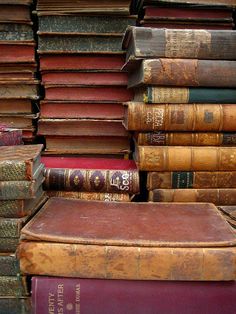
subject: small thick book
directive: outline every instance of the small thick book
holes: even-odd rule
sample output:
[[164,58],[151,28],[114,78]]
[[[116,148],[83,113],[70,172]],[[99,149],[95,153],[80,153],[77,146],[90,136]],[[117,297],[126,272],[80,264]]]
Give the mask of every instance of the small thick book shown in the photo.
[[[0,276],[16,276],[20,273],[19,262],[16,257],[15,254],[0,253],[0,266],[1,264],[0,272]],[[1,311],[1,306],[0,308],[0,313]]]
[[235,302],[236,284],[234,281],[226,282],[184,282],[129,280],[116,280],[86,279],[61,277],[34,276],[32,279],[32,314],[38,314],[47,313],[49,308],[54,308],[57,313],[61,312],[66,314],[77,313],[116,314],[126,313],[147,314],[167,313],[172,314],[176,313],[187,314],[211,313],[218,314],[235,314]]
[[20,181],[31,180],[35,178],[35,173],[40,165],[40,155],[43,148],[43,144],[37,144],[33,145],[28,145],[6,146],[1,146],[0,165],[0,181]]
[[132,73],[129,76],[128,83],[128,87],[136,87],[144,85],[163,86],[179,86],[200,87],[198,86],[207,87],[224,87],[229,88],[236,87],[236,61],[218,60],[217,61],[211,60],[185,59],[160,58],[158,59],[152,59],[142,60]]
[[234,60],[236,59],[236,33],[232,30],[227,30],[181,29],[170,29],[166,28],[158,29],[153,28],[128,26],[123,41],[123,50],[127,50],[126,57],[127,63],[135,63],[138,59],[169,58],[199,59]]
[[18,256],[22,273],[26,274],[88,278],[111,279],[191,280],[204,281],[235,280],[236,237],[231,228],[213,204],[201,203],[170,203],[161,204],[155,203],[128,203],[85,201],[57,198],[51,198],[21,231],[21,238],[18,250]]
[[45,166],[45,170],[44,174],[45,176],[44,189],[47,190],[70,191],[85,192],[101,192],[120,193],[139,194],[139,173],[135,163],[133,160],[119,160],[115,159],[93,158],[67,157],[57,157],[43,156],[42,161]]
[[[22,130],[18,129],[9,128],[1,127],[1,124],[0,127],[0,146],[8,146],[21,145],[23,144],[22,137]],[[1,109],[1,104],[0,106],[0,111]]]
[[11,63],[17,63],[15,64],[22,63],[26,63],[31,62],[31,63],[35,62],[35,43],[23,42],[24,41],[16,42],[18,43],[10,41],[6,42],[0,43],[0,52],[1,50],[0,58],[0,62]]
[[[34,39],[33,34],[32,25],[16,23],[12,22],[14,23],[2,23],[0,25],[0,40],[3,41],[28,41],[32,42]],[[0,15],[0,17],[2,13],[1,11]],[[14,15],[16,16],[15,12]],[[1,10],[1,6],[0,8]],[[2,22],[2,18],[1,21]]]
[[7,313],[16,314],[24,314],[31,313],[32,308],[31,305],[31,298],[29,297],[20,298],[16,297],[4,297],[0,298],[0,309],[1,313],[4,313],[9,314]]
[[13,99],[0,99],[0,110],[1,114],[14,114],[18,113],[25,114],[31,114],[32,112],[32,104],[30,99],[17,99],[11,98]]
[[1,81],[0,88],[0,99],[13,99],[11,98],[20,99],[28,99],[35,100],[39,99],[38,93],[39,81],[35,80],[17,81],[5,80],[7,81]]
[[[16,275],[14,276],[0,276],[0,299],[9,297],[16,298],[23,298],[29,295],[28,289],[25,276]],[[5,313],[1,311],[1,306],[0,309],[0,313]]]

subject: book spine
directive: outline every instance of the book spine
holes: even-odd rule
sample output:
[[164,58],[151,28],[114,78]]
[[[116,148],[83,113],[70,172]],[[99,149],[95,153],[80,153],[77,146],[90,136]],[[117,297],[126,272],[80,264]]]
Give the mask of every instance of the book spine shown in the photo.
[[58,191],[50,191],[52,190],[46,192],[49,197],[61,197],[77,199],[85,200],[89,200],[108,201],[112,201],[129,202],[130,200],[130,195],[127,193],[107,193],[87,192],[78,192]]
[[223,88],[219,89],[211,88],[201,88],[169,87],[159,87],[149,86],[143,96],[145,103],[161,103],[159,104],[168,103],[201,103],[235,103],[236,95],[236,89],[231,89]]
[[23,143],[22,140],[22,130],[13,130],[9,131],[0,131],[0,146],[6,146],[21,145]]
[[26,180],[30,180],[32,176],[32,169],[33,165],[29,162],[20,161],[14,160],[15,161],[8,160],[6,161],[1,161],[0,164],[0,181],[15,181]]
[[173,172],[149,172],[147,175],[147,190],[162,189],[176,189],[181,188],[179,189],[188,188],[186,189],[192,188],[196,189],[207,188],[236,188],[236,171],[224,171],[218,172],[214,171],[194,172],[193,171],[187,172],[175,171]]
[[233,147],[195,147],[173,146],[162,147],[142,146],[137,146],[135,153],[135,159],[138,164],[139,170],[144,171],[234,171],[236,166],[236,149]]
[[1,238],[0,236],[0,252],[3,253],[14,253],[16,250],[19,243],[19,238],[5,237]]
[[[21,241],[18,250],[18,257],[20,261],[20,270],[25,274],[43,275],[88,278],[111,279],[150,280],[196,280],[205,281],[235,280],[235,247],[205,248],[181,248],[161,247],[157,248],[137,247],[111,246],[70,244],[39,242],[35,242]],[[96,256],[96,262],[94,262],[94,256]],[[53,262],[44,262],[48,260]],[[161,264],[161,268],[157,266]]]
[[13,217],[20,215],[20,216],[24,216],[24,201],[22,200],[4,200],[6,201],[0,200],[0,217],[9,217],[9,218]]
[[30,298],[14,298],[10,297],[8,298],[0,298],[0,312],[4,314],[4,313],[9,314],[7,313],[16,314],[27,314],[31,313],[32,307],[31,309],[31,305]]
[[212,132],[202,133],[174,132],[152,131],[154,132],[139,133],[137,141],[138,145],[155,146],[163,146],[167,145],[174,146],[221,146],[236,145],[236,133],[210,133]]
[[16,256],[11,254],[1,254],[0,252],[0,266],[1,264],[0,271],[0,276],[16,276],[19,272],[20,274],[19,262],[16,258]]
[[35,194],[37,185],[35,181],[3,181],[1,182],[0,183],[0,200],[7,200],[26,199],[33,198]]
[[225,105],[215,104],[193,104],[189,105],[183,104],[169,104],[151,105],[147,106],[146,104],[133,102],[129,102],[125,104],[125,126],[128,130],[141,131],[156,131],[160,130],[163,131],[229,131],[227,132],[235,131],[235,126],[236,120],[232,117],[236,116],[236,106],[224,104]]
[[138,171],[114,170],[109,170],[71,169],[49,168],[45,170],[45,179],[44,186],[46,190],[57,190],[89,192],[99,192],[122,193],[126,193],[135,194],[139,193],[139,176]]
[[202,202],[213,203],[216,205],[232,205],[236,203],[236,188],[229,189],[155,189],[149,192],[149,196],[148,201],[157,202]]
[[[206,312],[215,313],[221,308],[221,313],[234,314],[235,282],[187,282],[151,281],[137,280],[133,281],[125,280],[82,279],[78,278],[52,277],[45,277],[36,276],[32,278],[32,305],[34,314],[49,313],[49,299],[55,307],[55,312],[69,314],[71,313],[70,309],[67,309],[66,305],[71,304],[77,312],[85,313],[108,314],[133,313],[138,314],[147,313],[151,314],[162,313],[176,313],[176,308],[183,314],[187,314],[190,307],[193,314]],[[217,296],[225,294],[227,302]],[[63,286],[63,294],[61,293]],[[214,302],[210,301],[214,298]],[[196,298],[198,301],[196,305]]]
[[1,298],[4,297],[15,297],[19,298],[20,297],[24,297],[28,295],[27,287],[26,284],[25,277],[17,276],[0,276],[0,292]]
[[36,100],[38,99],[38,86],[36,85],[24,85],[23,83],[20,85],[0,85],[0,99],[10,99],[15,97],[17,98],[22,98]]
[[22,226],[22,222],[21,219],[2,218],[0,218],[0,237],[5,238],[16,238],[20,236],[20,230]]
[[10,62],[17,63],[26,62],[24,63],[31,62],[35,62],[35,49],[34,45],[22,45],[10,44],[12,45],[6,44],[0,44],[1,53],[0,56],[0,62]]
[[[236,62],[232,61],[218,60],[217,62],[210,60],[184,59],[168,59],[143,60],[140,68],[135,71],[130,77],[129,82],[129,87],[133,87],[142,83],[148,85],[177,86],[191,86],[196,87],[200,86],[219,87],[226,87],[228,88],[236,86]],[[141,79],[138,78],[140,72]],[[212,75],[208,76],[210,72]]]

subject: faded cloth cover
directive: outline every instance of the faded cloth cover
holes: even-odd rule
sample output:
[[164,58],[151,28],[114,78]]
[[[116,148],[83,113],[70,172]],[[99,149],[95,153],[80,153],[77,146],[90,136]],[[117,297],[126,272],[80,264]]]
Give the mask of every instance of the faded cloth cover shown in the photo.
[[199,203],[126,203],[85,201],[56,198],[51,198],[40,211],[21,231],[21,241],[18,252],[22,272],[30,274],[119,279],[148,279],[171,280],[235,280],[236,242],[235,234],[213,204]]

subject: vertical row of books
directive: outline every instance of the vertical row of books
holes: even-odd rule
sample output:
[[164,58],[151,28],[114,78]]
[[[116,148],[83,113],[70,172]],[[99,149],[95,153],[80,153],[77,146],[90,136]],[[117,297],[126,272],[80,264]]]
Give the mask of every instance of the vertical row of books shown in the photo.
[[[148,200],[156,202],[211,202],[217,205],[236,205],[236,149],[235,145],[236,127],[236,32],[232,30],[222,30],[220,24],[218,29],[208,29],[204,22],[201,29],[191,29],[185,19],[185,29],[138,27],[131,27],[127,30],[122,47],[127,50],[125,69],[130,70],[128,86],[134,89],[135,93],[134,101],[125,104],[126,108],[124,123],[127,129],[134,132],[135,150],[134,157],[138,164],[141,171],[147,172],[147,178]],[[182,7],[178,8],[186,17],[199,14],[199,10],[204,11],[204,7],[192,6],[186,12]],[[218,13],[219,9],[211,7],[206,10],[210,21],[212,16]],[[145,12],[150,10],[154,13],[159,7],[145,7]],[[225,12],[232,15],[232,10],[226,8]],[[171,8],[166,5],[164,13]]]
[[37,4],[38,26],[38,47],[40,70],[44,92],[44,97],[40,104],[40,118],[38,124],[38,135],[44,136],[46,145],[43,158],[46,169],[45,188],[50,196],[62,196],[79,198],[104,200],[129,201],[129,194],[137,193],[137,188],[132,189],[134,176],[137,177],[135,184],[138,186],[138,172],[134,162],[127,160],[116,159],[127,159],[130,153],[130,140],[129,135],[122,124],[124,113],[122,102],[132,99],[133,95],[132,91],[127,90],[127,73],[121,71],[121,67],[124,62],[124,53],[122,49],[122,37],[127,25],[135,25],[136,17],[129,14],[130,1],[104,1],[100,4],[96,1],[82,2],[77,3],[61,1],[55,2],[51,1],[39,0]]
[[42,184],[44,179],[43,174],[43,165],[40,161],[40,155],[43,145],[13,145],[11,146],[4,146],[0,147],[1,154],[0,157],[0,246],[0,313],[30,313],[31,305],[27,280],[26,276],[20,276],[19,260],[16,257],[16,252],[19,241],[21,228],[25,225],[43,204],[47,200],[42,189]]
[[35,78],[36,76],[35,45],[34,34],[32,24],[31,12],[32,0],[9,0],[0,2],[0,89],[0,124],[13,128],[21,129],[23,134],[23,139],[26,143],[30,143],[34,140],[36,128],[37,111],[37,105],[35,102],[38,98],[38,82]]

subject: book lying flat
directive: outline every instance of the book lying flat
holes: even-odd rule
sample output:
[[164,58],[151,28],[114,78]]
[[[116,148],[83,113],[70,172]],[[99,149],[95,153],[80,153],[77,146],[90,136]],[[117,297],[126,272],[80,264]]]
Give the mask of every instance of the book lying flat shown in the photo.
[[225,280],[235,280],[236,237],[234,232],[213,204],[201,203],[164,204],[150,203],[126,203],[86,201],[57,198],[51,198],[22,230],[20,244],[18,248],[18,256],[22,273],[40,275],[109,279],[192,280],[210,281]]

